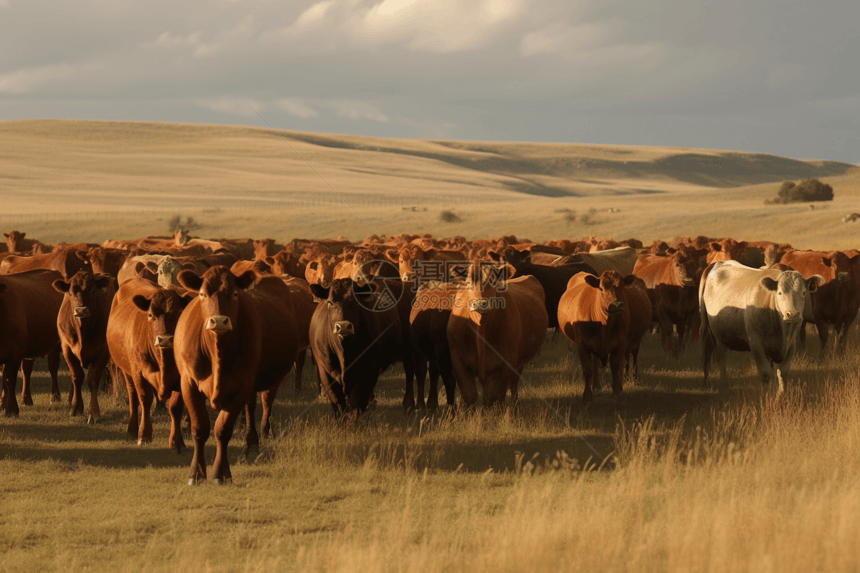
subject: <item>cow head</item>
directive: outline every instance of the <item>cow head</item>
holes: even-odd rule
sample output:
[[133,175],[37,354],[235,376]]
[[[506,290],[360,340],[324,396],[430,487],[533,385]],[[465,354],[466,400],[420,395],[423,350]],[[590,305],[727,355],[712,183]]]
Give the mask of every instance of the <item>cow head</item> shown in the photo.
[[173,235],[175,246],[184,246],[188,243],[191,238],[190,234],[187,230],[183,229],[176,230]]
[[182,270],[190,269],[194,269],[194,263],[183,263],[175,258],[170,256],[165,256],[158,265],[156,271],[158,285],[163,288],[167,288],[171,286],[180,286],[177,277]]
[[309,262],[305,271],[305,278],[309,284],[319,284],[325,287],[331,286],[337,261],[336,257],[332,255],[322,255],[316,260]]
[[389,265],[384,259],[379,257],[372,251],[368,249],[363,249],[354,253],[352,260],[354,268],[352,279],[359,285],[364,285],[373,281],[375,277],[382,276],[389,278],[395,278],[387,275],[395,275],[393,265]]
[[9,252],[21,252],[24,247],[23,241],[26,234],[14,230],[9,233],[4,233],[4,235],[7,239],[7,247]]
[[486,261],[474,261],[469,268],[466,281],[466,288],[470,294],[468,305],[469,310],[480,315],[484,314],[497,307],[491,299],[495,299],[499,289],[504,287],[510,273],[508,265],[504,262]]
[[298,257],[285,251],[281,251],[272,256],[265,257],[264,261],[270,268],[270,272],[276,276],[288,275],[299,278],[304,278],[306,274],[306,265],[300,262]]
[[797,271],[783,271],[777,279],[766,277],[761,280],[762,287],[773,293],[775,301],[776,308],[784,322],[799,322],[803,320],[804,308],[807,292],[811,293],[816,291],[818,287],[824,283],[824,278],[819,275],[814,275],[807,280]]
[[369,298],[374,296],[374,290],[370,284],[360,285],[349,279],[335,279],[329,289],[318,284],[310,284],[312,294],[325,303],[332,328],[332,334],[342,342],[356,333],[361,323],[361,315],[367,308],[371,308]]
[[76,274],[80,270],[84,269],[92,272],[92,267],[89,262],[78,257],[79,250],[73,247],[57,245],[54,250],[50,260],[50,268],[59,271],[64,279],[68,280]]
[[58,292],[63,293],[70,304],[75,319],[80,326],[85,320],[91,316],[101,290],[109,287],[113,281],[112,276],[101,274],[95,275],[87,270],[80,270],[69,280],[55,280],[52,285]]
[[433,260],[437,253],[435,248],[424,249],[419,245],[414,244],[403,247],[399,252],[398,257],[399,274],[404,282],[415,280],[415,272],[414,265],[416,261],[426,261]]
[[180,272],[177,277],[181,286],[191,291],[197,292],[201,303],[202,313],[205,318],[204,328],[217,337],[230,333],[237,326],[240,297],[241,291],[252,289],[257,276],[251,269],[238,276],[234,275],[230,270],[223,266],[218,265],[210,268],[200,277],[193,270],[187,269]]
[[607,314],[610,318],[615,315],[624,311],[625,307],[623,299],[622,289],[633,284],[637,278],[633,275],[623,277],[615,271],[611,270],[606,270],[598,277],[591,275],[587,275],[583,278],[589,286],[600,291],[601,302],[600,306]]

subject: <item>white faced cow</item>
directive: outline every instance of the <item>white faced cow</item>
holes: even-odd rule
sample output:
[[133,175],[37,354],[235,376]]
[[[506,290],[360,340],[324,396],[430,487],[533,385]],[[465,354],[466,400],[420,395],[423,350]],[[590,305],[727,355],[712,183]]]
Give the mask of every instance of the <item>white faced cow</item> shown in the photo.
[[709,365],[712,353],[716,355],[722,382],[726,381],[725,356],[726,349],[751,352],[762,382],[766,385],[774,376],[774,364],[779,385],[778,392],[782,392],[795,351],[809,292],[814,292],[823,281],[821,276],[815,275],[806,280],[799,272],[749,268],[734,261],[721,261],[710,264],[703,274],[699,290],[704,377],[707,384]]

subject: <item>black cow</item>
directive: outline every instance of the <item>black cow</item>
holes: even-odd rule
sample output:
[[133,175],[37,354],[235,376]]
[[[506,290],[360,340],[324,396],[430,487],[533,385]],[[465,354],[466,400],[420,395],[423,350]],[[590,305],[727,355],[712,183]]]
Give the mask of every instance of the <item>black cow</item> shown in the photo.
[[329,399],[337,415],[349,410],[364,411],[367,407],[380,374],[390,366],[403,358],[404,352],[399,315],[397,305],[379,304],[387,291],[376,291],[370,283],[360,287],[350,279],[335,279],[329,289],[317,284],[311,284],[312,293],[322,301],[316,308],[310,327],[310,342],[314,358],[318,366],[322,391]]
[[512,247],[507,247],[501,255],[491,251],[488,255],[495,261],[503,260],[514,268],[515,272],[512,278],[528,275],[534,276],[543,288],[545,296],[545,306],[549,320],[548,328],[558,328],[558,308],[560,299],[567,289],[568,281],[579,272],[584,272],[597,276],[595,270],[590,266],[584,263],[572,263],[552,267],[544,265],[533,264],[530,259],[530,250],[520,251]]

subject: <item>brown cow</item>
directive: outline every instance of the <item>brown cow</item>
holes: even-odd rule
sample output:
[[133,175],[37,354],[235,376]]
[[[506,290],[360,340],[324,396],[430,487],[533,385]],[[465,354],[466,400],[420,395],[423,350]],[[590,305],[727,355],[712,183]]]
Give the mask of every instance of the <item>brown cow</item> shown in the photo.
[[302,263],[296,255],[284,251],[280,251],[274,255],[265,257],[263,261],[270,266],[272,274],[276,276],[288,275],[300,279],[305,280],[306,276],[306,264]]
[[339,263],[339,259],[333,255],[324,254],[309,262],[306,267],[305,278],[309,284],[319,284],[326,288],[329,287],[334,279],[334,273],[335,269]]
[[246,445],[243,457],[258,446],[259,440],[254,419],[257,392],[263,392],[264,418],[271,407],[277,385],[295,364],[299,342],[290,289],[279,278],[258,276],[250,271],[237,277],[221,265],[207,270],[202,277],[189,270],[182,271],[177,278],[184,287],[200,294],[184,311],[177,326],[175,341],[175,358],[181,377],[182,394],[190,415],[194,452],[189,479],[189,485],[206,478],[204,447],[210,433],[209,416],[204,403],[207,397],[213,409],[220,410],[215,427],[217,448],[212,477],[219,485],[226,479],[232,480],[227,454],[227,447],[237,418],[245,408],[247,419]]
[[26,233],[22,233],[14,230],[4,234],[7,239],[6,245],[10,253],[31,254],[43,254],[51,251],[51,248],[37,240],[29,239],[25,239]]
[[103,274],[93,275],[89,270],[80,270],[68,281],[58,279],[53,282],[54,288],[64,295],[57,319],[57,327],[61,341],[63,355],[71,373],[73,395],[70,407],[70,415],[74,416],[84,412],[82,389],[85,368],[87,369],[86,378],[90,393],[90,402],[88,410],[88,424],[100,419],[100,409],[98,399],[98,387],[110,356],[106,338],[107,324],[112,300],[116,290],[114,279],[109,275]]
[[[161,401],[169,401],[171,429],[167,447],[176,448],[178,452],[185,446],[180,429],[181,416],[183,405],[179,375],[173,353],[173,343],[176,326],[182,311],[194,296],[183,296],[176,290],[162,288],[144,279],[131,279],[120,286],[112,304],[107,330],[107,342],[113,362],[117,365],[124,375],[128,392],[130,414],[127,433],[138,437],[138,444],[152,441],[152,427],[150,414],[153,394]],[[138,419],[138,404],[142,415]]]
[[[301,389],[301,380],[308,349],[310,348],[309,332],[311,320],[316,309],[317,304],[308,284],[305,280],[293,277],[286,277],[282,275],[281,279],[291,291],[291,295],[298,337],[297,357],[295,365],[295,382],[294,386],[297,391]],[[268,435],[269,426],[267,418],[261,428],[264,435]]]
[[424,249],[416,245],[411,245],[403,248],[398,252],[391,250],[385,251],[385,256],[391,261],[398,264],[401,281],[414,281],[417,277],[426,276],[426,269],[433,264],[441,264],[447,267],[444,263],[449,262],[464,261],[464,254],[459,251],[438,250],[434,248]]
[[90,247],[86,252],[80,251],[76,253],[78,257],[91,264],[93,274],[108,274],[116,279],[128,255],[127,251],[119,249],[98,247]]
[[[795,269],[806,279],[818,274],[825,280],[811,296],[813,321],[817,328],[821,343],[820,358],[824,358],[829,337],[829,325],[833,325],[837,336],[837,351],[844,352],[849,327],[856,317],[860,307],[859,272],[860,254],[855,254],[851,257],[840,251],[823,252],[819,251],[789,251],[782,256],[781,263]],[[801,328],[801,343],[805,343],[805,328]]]
[[23,367],[24,385],[21,398],[25,405],[32,405],[29,384],[29,378],[35,358],[47,355],[52,379],[52,401],[59,398],[56,374],[59,362],[60,341],[57,329],[57,318],[63,298],[52,286],[53,281],[62,278],[57,271],[40,269],[7,276],[0,276],[0,323],[2,327],[0,338],[0,362],[3,366],[3,396],[2,405],[6,416],[18,416],[19,408],[15,394],[18,370]]
[[[593,387],[599,379],[600,366],[609,362],[613,380],[612,385],[613,393],[617,398],[623,391],[622,372],[628,353],[628,346],[635,345],[644,333],[631,328],[631,314],[647,315],[650,305],[646,300],[625,288],[635,283],[637,277],[630,275],[622,278],[616,271],[605,271],[598,277],[581,272],[570,279],[567,290],[560,301],[558,319],[561,328],[566,337],[577,346],[583,371],[585,386],[582,400],[587,403],[593,401]],[[649,322],[637,316],[633,322],[640,324]]]
[[[683,349],[685,334],[689,331],[694,337],[698,336],[695,319],[699,315],[698,298],[698,258],[693,251],[681,246],[679,250],[668,248],[666,256],[650,255],[639,256],[633,274],[643,280],[653,307],[654,319],[658,321],[660,328],[663,348],[677,357],[679,349]],[[677,344],[673,339],[674,329],[677,329],[678,339]]]
[[79,250],[73,247],[62,247],[51,253],[31,256],[8,256],[0,262],[0,276],[38,269],[49,269],[59,271],[63,279],[68,280],[80,270],[85,269],[91,270],[91,264],[78,257]]
[[526,363],[538,354],[546,334],[548,323],[543,290],[538,280],[531,276],[507,280],[507,266],[496,263],[475,262],[469,267],[467,285],[457,295],[447,329],[453,369],[464,401],[467,406],[473,406],[478,398],[475,376],[479,379],[483,388],[485,407],[504,401],[509,387],[515,403],[517,399],[518,383]]

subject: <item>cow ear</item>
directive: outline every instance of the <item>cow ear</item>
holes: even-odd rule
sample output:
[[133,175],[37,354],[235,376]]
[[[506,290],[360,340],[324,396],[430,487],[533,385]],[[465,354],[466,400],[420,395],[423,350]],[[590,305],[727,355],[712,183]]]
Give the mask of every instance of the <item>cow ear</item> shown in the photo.
[[593,275],[587,274],[584,278],[585,282],[590,286],[594,288],[600,288],[600,278]]
[[267,256],[262,260],[271,267],[275,262],[275,258],[271,256]]
[[78,250],[74,252],[76,253],[74,254],[78,257],[77,258],[85,262],[89,262],[88,260],[87,253],[86,253],[82,251]]
[[396,264],[399,263],[399,252],[395,249],[389,249],[384,252],[384,256],[390,261]]
[[826,257],[822,257],[821,259],[823,264],[827,267],[831,267],[832,265],[832,260]]
[[324,300],[328,299],[330,289],[326,288],[321,285],[317,283],[313,283],[309,285],[312,293],[315,297],[321,300]]
[[9,238],[9,234],[8,233],[4,233],[4,236],[7,238]]
[[761,281],[761,284],[767,289],[772,291],[776,291],[778,287],[778,282],[772,278],[768,277],[764,277]]
[[148,312],[150,307],[151,301],[142,295],[138,294],[133,297],[132,300],[133,304],[139,309],[144,312]]
[[817,291],[818,287],[824,284],[825,280],[822,276],[818,275],[814,275],[807,280],[807,287],[809,292],[813,292]]
[[136,275],[140,275],[142,271],[146,268],[144,263],[139,261],[135,264],[134,269],[134,271]]
[[26,233],[20,233],[20,238],[23,239],[26,235]]
[[720,243],[716,242],[711,242],[709,245],[711,250],[715,252],[719,252],[722,251],[722,246]]
[[624,285],[629,286],[633,285],[636,279],[636,276],[631,274],[632,275],[627,275],[623,280]]
[[95,274],[95,283],[98,288],[102,289],[106,288],[111,285],[112,281],[113,281],[113,277],[107,274]]
[[256,273],[252,270],[249,270],[240,275],[235,278],[237,288],[244,290],[249,289],[254,283],[257,277]]
[[490,251],[486,254],[494,261],[501,261],[501,255],[498,253],[494,251]]
[[67,282],[59,279],[52,282],[52,286],[53,284],[54,289],[61,293],[67,293],[70,288],[70,284]]
[[149,262],[145,263],[145,268],[151,272],[156,273],[157,273],[158,269],[158,265],[153,261],[147,261]]
[[317,270],[319,265],[318,261],[311,261],[313,262],[309,263],[308,268],[309,268],[315,271]]
[[193,270],[186,269],[179,272],[177,276],[177,279],[181,286],[192,291],[199,292],[199,291],[203,284],[203,279],[196,274]]

